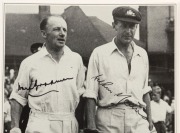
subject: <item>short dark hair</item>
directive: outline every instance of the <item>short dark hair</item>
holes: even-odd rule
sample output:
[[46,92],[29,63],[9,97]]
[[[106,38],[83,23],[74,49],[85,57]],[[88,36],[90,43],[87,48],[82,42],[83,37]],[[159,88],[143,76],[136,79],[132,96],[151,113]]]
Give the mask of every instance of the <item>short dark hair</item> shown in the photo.
[[49,15],[51,16],[47,16],[42,19],[40,23],[40,30],[45,30],[47,23],[49,18],[53,16],[63,18],[61,19],[65,19],[61,16],[59,15]]
[[37,52],[39,50],[37,49],[43,46],[43,43],[33,43],[30,48],[30,51],[33,53]]
[[40,30],[45,30],[47,23],[47,22],[49,18],[49,16],[48,16],[44,18],[43,18],[41,22],[40,23]]

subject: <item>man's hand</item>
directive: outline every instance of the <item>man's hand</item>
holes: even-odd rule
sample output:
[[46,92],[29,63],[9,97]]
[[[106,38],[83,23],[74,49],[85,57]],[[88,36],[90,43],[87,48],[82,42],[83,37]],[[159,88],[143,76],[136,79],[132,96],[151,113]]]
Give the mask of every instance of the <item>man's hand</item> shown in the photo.
[[87,98],[86,101],[86,113],[87,125],[87,129],[94,130],[96,130],[95,115],[96,108],[95,110],[96,105],[95,100],[90,98]]
[[152,131],[154,126],[153,123],[154,122],[149,122],[149,130]]
[[22,112],[23,106],[15,100],[13,99],[10,100],[11,110],[11,126],[12,130],[14,128],[19,128],[19,124],[21,112]]
[[99,133],[99,132],[96,128],[95,130],[89,129],[84,129],[84,133]]
[[10,132],[11,133],[21,133],[21,130],[18,128],[15,127],[11,129]]

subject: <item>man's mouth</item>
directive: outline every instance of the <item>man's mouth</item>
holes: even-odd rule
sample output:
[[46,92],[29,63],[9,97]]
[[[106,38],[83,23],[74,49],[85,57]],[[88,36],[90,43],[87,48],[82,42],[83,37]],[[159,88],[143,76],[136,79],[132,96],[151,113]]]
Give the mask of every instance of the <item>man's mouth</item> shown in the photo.
[[133,37],[131,36],[124,36],[125,39],[131,39]]
[[133,37],[131,36],[125,36],[123,37],[129,38]]
[[60,42],[65,42],[65,39],[61,38],[56,39]]

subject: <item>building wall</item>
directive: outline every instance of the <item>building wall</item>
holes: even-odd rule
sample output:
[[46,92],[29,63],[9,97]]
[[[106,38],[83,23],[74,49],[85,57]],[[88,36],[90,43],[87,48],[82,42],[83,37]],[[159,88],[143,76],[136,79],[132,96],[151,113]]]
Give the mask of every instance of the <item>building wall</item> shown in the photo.
[[148,53],[149,59],[149,65],[150,69],[149,74],[149,78],[155,83],[161,84],[166,90],[171,90],[172,94],[174,94],[174,28],[174,7],[172,6],[140,6],[139,8],[142,14],[142,22],[140,25],[140,40],[146,44],[146,49]]
[[147,50],[148,49],[147,44],[147,6],[141,6],[139,7],[139,11],[140,11],[142,16],[142,20],[139,26],[140,28],[139,27],[140,33],[140,41],[142,41],[143,42],[145,46],[143,47]]
[[169,18],[169,7],[167,6],[148,6],[147,16],[147,25],[148,39],[147,37],[148,51],[151,52],[159,52],[164,53],[168,52],[168,46],[167,48],[168,43],[168,39],[166,31],[168,16]]

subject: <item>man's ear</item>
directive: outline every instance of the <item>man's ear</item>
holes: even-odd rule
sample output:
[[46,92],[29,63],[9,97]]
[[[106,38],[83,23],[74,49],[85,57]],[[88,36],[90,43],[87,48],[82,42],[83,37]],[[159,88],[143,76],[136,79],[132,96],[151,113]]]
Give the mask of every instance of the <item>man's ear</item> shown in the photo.
[[46,39],[47,35],[46,31],[42,30],[41,29],[41,34],[44,39],[45,37]]
[[116,32],[117,30],[117,24],[114,23],[116,22],[112,22],[112,26],[114,30],[115,29]]
[[113,21],[112,24],[113,29],[115,29],[115,23]]

